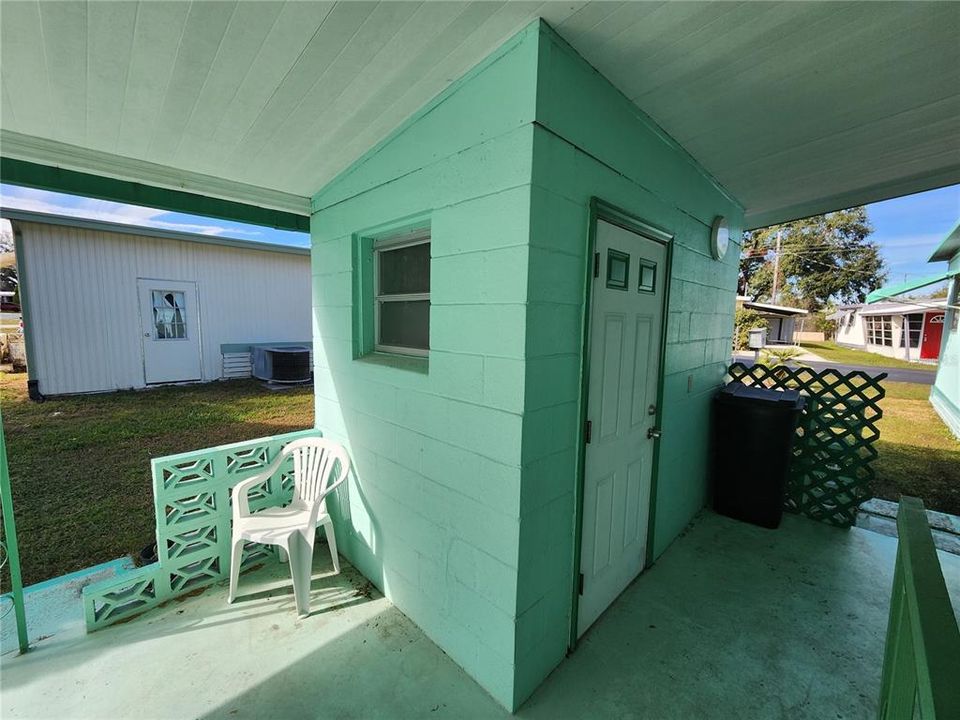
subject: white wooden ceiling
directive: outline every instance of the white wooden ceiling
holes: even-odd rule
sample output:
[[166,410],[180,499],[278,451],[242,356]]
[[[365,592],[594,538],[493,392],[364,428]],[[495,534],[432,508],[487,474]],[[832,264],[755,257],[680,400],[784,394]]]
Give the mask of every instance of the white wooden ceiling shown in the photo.
[[960,3],[828,3],[388,2],[28,2],[0,3],[0,124],[3,155],[49,163],[53,157],[70,157],[60,165],[116,175],[148,174],[158,166],[174,171],[158,182],[203,189],[204,178],[229,181],[210,192],[249,201],[249,193],[232,193],[230,186],[274,190],[266,204],[291,210],[534,17],[543,17],[585,57],[668,132],[745,205],[753,220],[771,221],[960,181]]

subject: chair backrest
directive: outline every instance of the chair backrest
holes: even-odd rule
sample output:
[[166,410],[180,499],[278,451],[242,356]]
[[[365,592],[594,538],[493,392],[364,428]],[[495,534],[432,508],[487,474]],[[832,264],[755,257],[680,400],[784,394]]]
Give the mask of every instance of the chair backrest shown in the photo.
[[338,443],[321,438],[305,438],[288,443],[280,453],[285,456],[292,456],[295,487],[294,496],[308,504],[324,497],[327,492],[345,479],[350,468],[350,461],[345,448]]

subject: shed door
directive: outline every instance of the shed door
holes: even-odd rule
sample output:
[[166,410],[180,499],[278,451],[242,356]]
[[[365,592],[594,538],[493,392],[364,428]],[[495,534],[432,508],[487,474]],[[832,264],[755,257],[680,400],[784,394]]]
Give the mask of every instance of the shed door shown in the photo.
[[590,441],[586,444],[582,525],[581,566],[583,585],[578,614],[578,636],[584,632],[642,570],[645,562],[654,440],[647,434],[655,425],[667,248],[663,244],[603,221],[597,221],[596,249],[599,254],[599,277],[595,277],[592,297],[587,417],[590,424]]
[[138,285],[145,380],[147,384],[202,380],[199,326],[199,313],[196,283],[190,282],[146,279],[138,279]]

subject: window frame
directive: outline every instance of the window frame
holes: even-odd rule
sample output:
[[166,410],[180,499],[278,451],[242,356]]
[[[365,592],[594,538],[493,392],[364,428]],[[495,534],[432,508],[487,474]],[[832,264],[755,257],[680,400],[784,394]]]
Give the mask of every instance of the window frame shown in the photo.
[[[159,342],[174,341],[187,341],[191,339],[188,331],[187,314],[187,293],[182,290],[173,290],[160,287],[156,288],[149,288],[150,294],[150,301],[152,332],[152,339]],[[158,330],[157,317],[157,311],[162,309],[166,311],[167,307],[157,307],[155,297],[155,293],[159,293],[161,297],[168,293],[174,296],[180,295],[182,299],[182,305],[179,307],[174,306],[174,310],[181,310],[181,321],[171,323],[171,327],[175,327],[179,325],[183,330],[183,336],[165,336],[161,337]]]
[[885,347],[894,347],[893,338],[893,326],[892,315],[870,315],[866,317],[866,340],[867,344]]
[[[428,305],[428,325],[431,295],[429,291],[425,293],[392,293],[384,294],[380,292],[380,259],[382,253],[431,243],[432,235],[430,227],[422,227],[417,229],[375,239],[372,246],[373,264],[373,352],[418,357],[429,357],[429,326],[428,328],[428,348],[414,348],[380,343],[381,317],[381,309],[384,302],[419,302],[426,301]],[[430,268],[430,259],[428,255],[428,275]]]

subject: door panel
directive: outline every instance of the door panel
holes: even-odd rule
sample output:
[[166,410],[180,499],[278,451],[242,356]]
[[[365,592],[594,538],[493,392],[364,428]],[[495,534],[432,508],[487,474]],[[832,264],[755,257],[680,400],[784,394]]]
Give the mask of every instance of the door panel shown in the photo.
[[146,384],[194,381],[202,380],[198,296],[196,284],[192,282],[144,279],[138,279],[138,289],[141,318],[141,337]]
[[590,374],[588,381],[587,417],[595,429],[585,451],[583,523],[581,535],[581,566],[583,585],[578,614],[578,635],[582,634],[641,571],[645,561],[654,442],[647,433],[655,424],[665,279],[666,249],[661,243],[600,220],[595,231],[600,276],[594,279],[591,313]]
[[926,320],[922,335],[920,358],[924,359],[934,359],[938,358],[940,349],[945,313],[931,314],[927,313],[925,317]]

